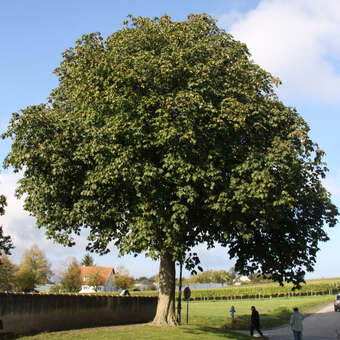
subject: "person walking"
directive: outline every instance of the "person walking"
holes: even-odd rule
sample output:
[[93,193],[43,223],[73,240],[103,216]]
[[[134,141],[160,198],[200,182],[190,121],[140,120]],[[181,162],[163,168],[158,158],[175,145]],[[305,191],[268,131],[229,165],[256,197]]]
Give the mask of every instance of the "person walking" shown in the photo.
[[259,314],[255,307],[253,305],[251,308],[252,313],[251,316],[250,334],[252,337],[254,333],[254,329],[262,336],[264,335],[260,329],[260,321]]
[[231,320],[234,321],[234,314],[236,311],[234,306],[232,305],[230,309]]
[[300,314],[297,307],[296,307],[294,308],[293,309],[293,314],[291,315],[290,322],[290,326],[294,336],[294,340],[302,340],[302,336],[303,324],[302,325],[303,317],[301,313]]

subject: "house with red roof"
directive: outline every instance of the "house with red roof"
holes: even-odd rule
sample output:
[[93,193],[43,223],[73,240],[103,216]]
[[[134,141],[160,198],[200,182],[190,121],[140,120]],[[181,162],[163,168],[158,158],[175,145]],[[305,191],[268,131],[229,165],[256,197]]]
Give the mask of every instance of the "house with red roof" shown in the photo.
[[111,292],[115,290],[115,286],[113,285],[113,281],[115,272],[113,268],[108,267],[94,266],[80,266],[82,286],[80,293],[97,292]]

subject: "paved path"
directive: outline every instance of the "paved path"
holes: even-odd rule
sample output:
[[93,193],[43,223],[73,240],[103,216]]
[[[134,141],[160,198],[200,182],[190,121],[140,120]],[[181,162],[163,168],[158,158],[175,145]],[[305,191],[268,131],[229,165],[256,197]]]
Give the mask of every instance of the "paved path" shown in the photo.
[[[316,313],[304,319],[303,324],[303,340],[333,340],[340,339],[340,312],[334,312],[334,308],[332,304],[330,304],[320,310]],[[264,335],[268,337],[271,340],[293,340],[294,338],[289,326],[287,325],[275,329],[263,330]],[[241,332],[249,335],[249,330],[248,332]]]

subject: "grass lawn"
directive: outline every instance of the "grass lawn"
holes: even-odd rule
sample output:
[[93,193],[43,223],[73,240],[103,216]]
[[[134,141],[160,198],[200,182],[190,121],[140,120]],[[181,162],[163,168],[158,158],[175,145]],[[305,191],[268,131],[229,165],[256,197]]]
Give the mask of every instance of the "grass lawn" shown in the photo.
[[[226,329],[249,329],[250,306],[254,305],[260,314],[261,326],[263,329],[275,327],[287,323],[292,312],[293,307],[298,307],[305,315],[317,311],[320,306],[333,302],[333,295],[322,295],[318,296],[298,297],[285,298],[233,300],[210,302],[194,302],[190,303],[189,312],[189,324],[205,324],[217,327],[222,325]],[[232,304],[236,310],[234,323],[232,324],[229,311]],[[183,321],[186,322],[186,306],[184,303],[183,308]]]
[[[175,340],[195,340],[199,339],[210,340],[214,339],[235,340],[246,340],[251,338],[241,334],[234,333],[231,329],[248,329],[249,325],[250,308],[253,304],[260,313],[261,325],[262,329],[274,327],[288,322],[293,307],[297,306],[303,312],[308,314],[316,310],[321,306],[332,302],[333,296],[324,296],[317,296],[286,298],[243,300],[207,302],[198,301],[189,303],[189,324],[186,326],[186,303],[183,303],[182,318],[182,327],[164,328],[153,327],[146,324],[125,326],[101,327],[89,329],[44,333],[33,336],[19,337],[20,340],[94,340],[164,340],[168,339]],[[234,323],[232,324],[230,318],[229,310],[232,304],[234,305],[236,310]]]

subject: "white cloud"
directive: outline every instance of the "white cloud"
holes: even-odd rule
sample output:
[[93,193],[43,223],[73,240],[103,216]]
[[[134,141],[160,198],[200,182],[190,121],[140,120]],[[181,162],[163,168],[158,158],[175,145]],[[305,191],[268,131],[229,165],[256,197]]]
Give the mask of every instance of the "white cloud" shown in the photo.
[[22,255],[25,250],[29,249],[32,245],[36,243],[40,249],[44,251],[46,255],[51,262],[59,261],[68,256],[81,256],[85,253],[86,237],[84,234],[77,238],[77,247],[70,248],[66,248],[53,242],[52,240],[48,240],[45,235],[43,229],[39,229],[36,227],[35,218],[29,215],[29,213],[23,209],[23,199],[17,199],[15,196],[15,189],[17,186],[17,182],[20,178],[20,174],[9,173],[5,174],[0,174],[0,193],[6,196],[7,203],[7,207],[5,207],[5,215],[0,217],[0,223],[3,227],[4,235],[10,235],[14,244],[15,248],[12,252],[11,258],[14,263],[19,263]]
[[340,15],[340,2],[336,0],[323,1],[319,0],[262,0],[257,8],[244,14],[229,13],[219,19],[219,24],[241,41],[246,43],[255,62],[282,80],[283,84],[280,94],[296,98],[303,98],[314,97],[327,101],[339,101],[340,73],[336,66],[339,61],[340,43]]

